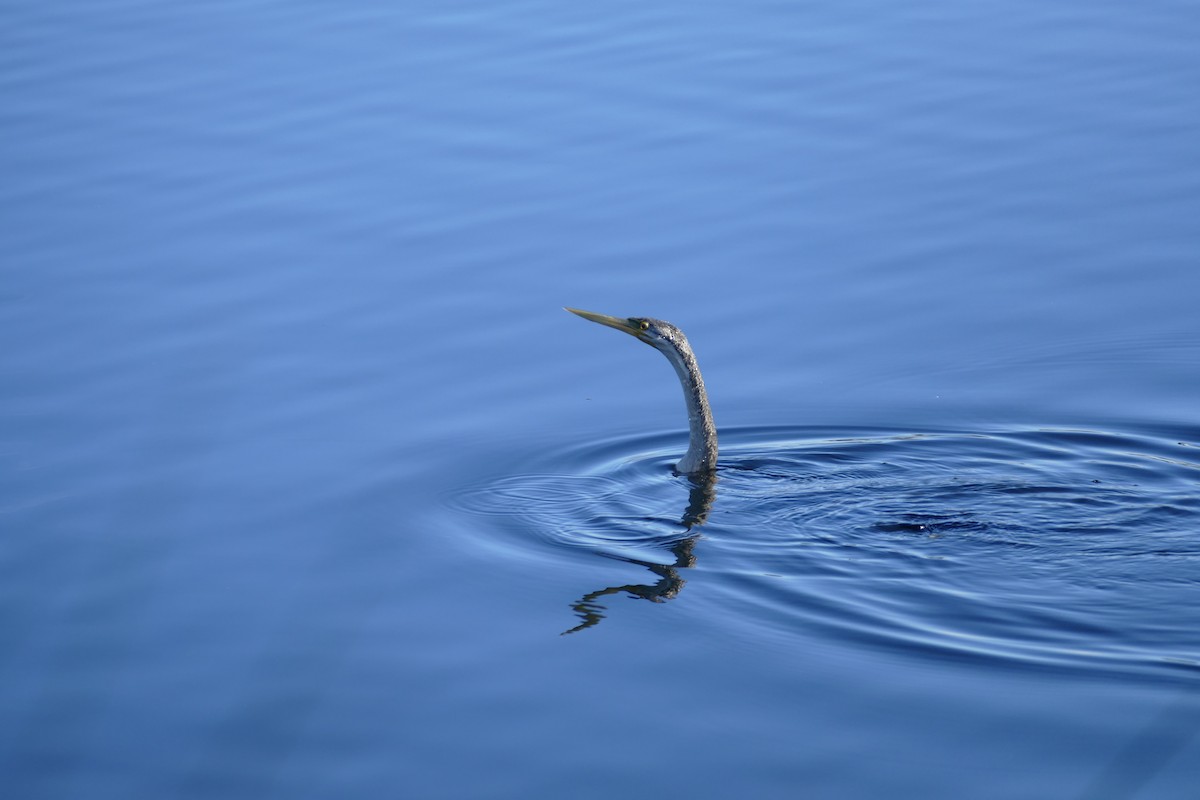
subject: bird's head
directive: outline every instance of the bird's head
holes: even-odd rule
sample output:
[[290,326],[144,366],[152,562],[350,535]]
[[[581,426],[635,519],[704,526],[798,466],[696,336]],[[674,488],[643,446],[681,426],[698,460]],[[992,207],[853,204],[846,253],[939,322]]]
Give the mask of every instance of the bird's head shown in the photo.
[[565,309],[588,320],[622,331],[659,350],[673,366],[683,389],[689,420],[689,450],[676,466],[678,473],[696,475],[716,469],[717,451],[717,437],[702,378],[694,355],[683,333],[675,326],[662,320],[645,317],[619,318],[571,308]]
[[620,318],[567,307],[568,311],[589,320],[624,332],[665,353],[677,353],[686,346],[686,338],[681,330],[670,323],[662,320],[645,317]]

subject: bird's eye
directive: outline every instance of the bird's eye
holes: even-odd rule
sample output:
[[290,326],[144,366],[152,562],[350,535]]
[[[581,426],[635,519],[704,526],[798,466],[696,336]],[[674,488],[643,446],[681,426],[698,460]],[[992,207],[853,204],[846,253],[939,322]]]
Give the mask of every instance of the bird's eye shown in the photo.
[[649,326],[648,322],[643,320],[639,322],[639,326],[640,330],[644,331],[648,330]]

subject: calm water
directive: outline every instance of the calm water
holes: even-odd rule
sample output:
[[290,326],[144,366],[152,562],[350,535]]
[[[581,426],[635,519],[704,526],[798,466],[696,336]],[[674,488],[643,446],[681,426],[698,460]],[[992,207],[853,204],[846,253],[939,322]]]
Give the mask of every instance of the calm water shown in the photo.
[[[0,632],[0,778],[12,798],[687,797],[1192,798],[1200,779],[1200,47],[1200,17],[1189,3],[633,4],[586,8],[553,3],[211,3],[190,7],[130,2],[9,4],[0,43]],[[716,481],[695,483],[670,471],[686,444],[684,409],[669,365],[644,345],[564,313],[562,305],[667,318],[687,330],[704,369],[723,445]]]

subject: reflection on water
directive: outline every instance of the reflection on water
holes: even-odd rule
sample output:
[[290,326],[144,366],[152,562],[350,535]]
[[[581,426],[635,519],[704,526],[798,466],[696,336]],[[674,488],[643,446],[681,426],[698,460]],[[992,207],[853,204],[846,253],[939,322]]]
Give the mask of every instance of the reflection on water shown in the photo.
[[604,606],[597,602],[601,597],[624,593],[632,597],[659,603],[672,599],[678,595],[687,582],[679,575],[678,569],[692,567],[696,563],[693,551],[696,537],[692,536],[678,542],[668,549],[675,561],[667,565],[616,556],[608,556],[632,564],[645,567],[660,578],[655,584],[628,584],[613,586],[587,593],[570,606],[583,621],[578,625],[568,630],[563,634],[574,633],[596,625],[604,618]]
[[619,555],[609,555],[608,557],[647,568],[660,579],[653,584],[627,584],[610,587],[587,593],[571,606],[583,621],[579,624],[563,633],[574,633],[597,624],[603,619],[605,607],[597,602],[600,597],[624,593],[632,597],[660,603],[677,596],[686,583],[677,570],[695,566],[694,546],[699,534],[690,532],[703,525],[709,514],[716,494],[717,472],[706,472],[688,477],[691,484],[687,506],[679,523],[689,534],[670,546],[668,550],[675,559],[672,563],[662,564]]

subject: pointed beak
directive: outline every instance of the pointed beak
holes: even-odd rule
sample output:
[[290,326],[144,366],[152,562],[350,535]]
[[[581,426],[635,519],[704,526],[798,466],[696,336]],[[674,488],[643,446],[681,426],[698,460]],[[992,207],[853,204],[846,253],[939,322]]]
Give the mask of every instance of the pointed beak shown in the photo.
[[589,320],[606,326],[611,327],[641,339],[641,331],[635,324],[628,319],[614,317],[568,307],[563,307],[568,311]]

